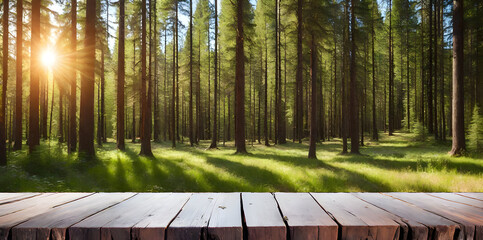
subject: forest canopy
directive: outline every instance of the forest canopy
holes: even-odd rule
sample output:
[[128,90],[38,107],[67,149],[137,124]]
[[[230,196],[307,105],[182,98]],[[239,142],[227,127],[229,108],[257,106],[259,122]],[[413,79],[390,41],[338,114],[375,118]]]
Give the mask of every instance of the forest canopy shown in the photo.
[[418,141],[431,137],[440,142],[452,140],[451,155],[461,155],[466,153],[466,140],[471,140],[470,149],[481,147],[481,118],[483,106],[483,1],[476,0],[419,0],[141,0],[137,1],[115,0],[2,0],[2,49],[0,129],[0,165],[6,165],[8,154],[27,147],[31,153],[44,142],[56,141],[71,154],[77,152],[88,159],[94,159],[96,148],[110,141],[116,143],[118,149],[125,150],[126,141],[141,143],[140,155],[153,156],[151,142],[170,142],[173,149],[187,141],[191,147],[207,140],[210,149],[217,149],[220,144],[234,140],[237,153],[247,153],[246,144],[284,145],[288,142],[309,143],[308,158],[317,158],[316,147],[319,142],[341,139],[343,153],[357,153],[367,140],[377,141],[380,134],[392,135],[396,132],[412,132],[418,136]]

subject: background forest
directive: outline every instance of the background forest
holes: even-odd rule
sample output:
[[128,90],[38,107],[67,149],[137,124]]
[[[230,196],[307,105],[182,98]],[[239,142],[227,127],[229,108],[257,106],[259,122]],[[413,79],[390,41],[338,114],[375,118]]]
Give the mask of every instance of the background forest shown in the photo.
[[2,0],[2,84],[0,120],[0,164],[4,173],[0,178],[0,191],[32,190],[182,191],[483,191],[483,109],[483,1],[476,0],[423,0],[142,0],[138,1],[112,0]]

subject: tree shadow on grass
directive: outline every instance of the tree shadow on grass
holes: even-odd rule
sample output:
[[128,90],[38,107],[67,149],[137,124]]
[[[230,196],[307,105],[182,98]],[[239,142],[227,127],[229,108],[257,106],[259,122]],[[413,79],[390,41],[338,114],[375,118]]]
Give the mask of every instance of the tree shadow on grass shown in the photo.
[[[296,186],[289,182],[284,180],[281,176],[271,171],[267,170],[257,167],[245,165],[243,164],[225,159],[212,157],[207,157],[206,159],[207,163],[211,164],[216,167],[227,171],[241,179],[242,179],[248,182],[250,187],[249,189],[241,189],[244,191],[265,191],[269,188],[272,189],[276,189],[279,191],[296,191]],[[237,191],[241,191],[242,190],[233,189]]]
[[[247,180],[251,186],[266,186],[277,191],[284,191],[289,192],[300,191],[301,187],[310,191],[320,191],[324,192],[337,191],[347,191],[347,189],[359,189],[362,191],[389,191],[391,187],[380,182],[375,182],[370,180],[365,176],[356,172],[333,166],[316,159],[297,159],[293,157],[278,157],[274,155],[265,154],[260,157],[261,160],[268,156],[276,161],[287,161],[290,163],[304,163],[301,167],[321,168],[333,173],[330,175],[321,174],[316,182],[305,182],[303,185],[297,186],[286,180],[280,175],[270,171],[251,166],[247,166],[237,162],[234,162],[224,159],[208,157],[207,162],[224,169],[239,177]],[[260,187],[255,187],[263,191],[267,191]],[[252,155],[256,157],[257,153]],[[299,180],[304,182],[304,179]],[[290,178],[290,176],[285,177]]]
[[343,163],[347,163],[368,164],[374,167],[382,169],[390,170],[413,171],[424,171],[427,169],[439,171],[455,171],[459,173],[468,174],[481,174],[483,171],[483,166],[474,163],[464,162],[457,162],[449,160],[446,158],[420,158],[415,161],[405,160],[400,159],[396,160],[385,159],[375,158],[371,156],[363,155],[365,156],[351,156],[344,158],[336,158],[332,161]]

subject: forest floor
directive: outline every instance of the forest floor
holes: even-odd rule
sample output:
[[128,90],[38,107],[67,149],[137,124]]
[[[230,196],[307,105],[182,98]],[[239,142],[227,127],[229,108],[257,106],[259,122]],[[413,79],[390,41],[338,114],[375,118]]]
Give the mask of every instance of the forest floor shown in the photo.
[[336,139],[316,145],[318,160],[307,158],[308,144],[291,143],[267,147],[262,144],[247,145],[248,155],[235,155],[233,142],[228,142],[224,148],[221,143],[219,150],[206,150],[210,141],[203,141],[199,146],[191,147],[185,144],[178,144],[176,149],[172,149],[170,142],[160,143],[152,143],[154,158],[147,158],[138,156],[140,143],[128,143],[126,152],[117,151],[113,140],[97,150],[97,160],[89,162],[77,160],[77,156],[68,156],[65,147],[53,142],[44,142],[37,152],[28,155],[26,150],[10,153],[8,167],[0,167],[0,192],[9,191],[177,191],[202,192],[206,191],[223,192],[235,191],[340,192],[371,191],[442,191],[483,191],[483,156],[449,157],[447,153],[451,147],[451,142],[437,142],[430,140],[423,142],[412,141],[413,134],[397,133],[393,136],[389,137],[382,133],[380,142],[366,142],[366,146],[361,148],[361,155],[341,155],[341,140]]

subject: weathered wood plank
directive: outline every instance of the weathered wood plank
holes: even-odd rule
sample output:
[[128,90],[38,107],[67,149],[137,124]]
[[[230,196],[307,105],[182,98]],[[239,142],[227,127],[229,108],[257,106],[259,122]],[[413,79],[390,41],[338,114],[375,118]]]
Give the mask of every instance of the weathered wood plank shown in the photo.
[[458,239],[459,224],[437,215],[433,214],[415,206],[383,194],[377,193],[352,193],[357,197],[391,213],[398,217],[409,226],[411,233],[408,237],[415,240],[432,239],[445,239],[449,240],[454,239]]
[[70,203],[62,205],[47,212],[36,216],[29,220],[13,228],[13,239],[49,239],[50,235],[53,239],[65,239],[67,228],[84,219],[122,201],[134,195],[133,193],[98,193]]
[[0,193],[0,205],[5,204],[11,203],[17,201],[29,198],[40,195],[42,193]]
[[479,193],[473,192],[471,193],[456,193],[456,194],[466,197],[476,199],[482,201],[483,201],[483,193]]
[[271,193],[242,193],[242,199],[243,211],[245,219],[245,223],[247,228],[247,238],[251,240],[254,239],[286,239],[287,235],[285,224],[278,208],[277,202]]
[[167,232],[167,239],[207,239],[207,229],[209,220],[219,194],[213,193],[194,193],[183,207],[178,215],[168,227]]
[[338,225],[318,204],[309,193],[275,193],[275,197],[284,218],[289,228],[290,239],[294,240],[301,239],[312,239],[316,240],[329,239],[337,239],[338,231]]
[[[36,216],[44,213],[54,208],[70,202],[78,200],[93,194],[91,193],[49,193],[47,194],[43,194],[31,198],[0,206],[0,209],[4,210],[3,213],[10,212],[0,217],[0,240],[7,239],[9,238],[11,228]],[[16,211],[11,212],[2,208],[9,206],[10,205],[14,205],[13,209]]]
[[168,226],[171,222],[181,210],[181,209],[191,196],[191,193],[174,193],[176,194],[171,194],[162,200],[162,205],[158,207],[146,217],[132,227],[132,238],[142,240],[140,239],[155,240],[165,240],[166,230]]
[[449,201],[467,205],[478,208],[483,209],[483,201],[478,200],[466,197],[452,193],[427,193],[428,195],[436,197]]
[[470,239],[483,239],[483,217],[482,219],[483,213],[480,209],[466,205],[435,198],[424,193],[385,193],[385,194],[413,204],[416,206],[451,220],[460,224],[463,228],[463,235],[459,238]]
[[330,194],[326,193],[311,193],[312,195],[317,201],[341,226],[341,235],[343,239],[399,239],[400,231],[400,225],[391,219],[393,218],[386,212],[370,204],[359,199],[348,193],[334,193]]
[[242,224],[241,203],[241,193],[219,193],[217,197],[215,205],[209,221],[208,228],[208,239],[243,239],[243,228]]
[[69,234],[71,239],[131,239],[131,229],[138,223],[149,216],[164,204],[164,200],[172,193],[140,193],[122,202],[92,216],[74,225],[69,228]]

